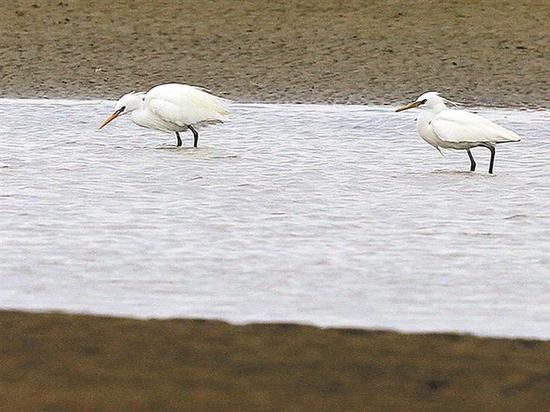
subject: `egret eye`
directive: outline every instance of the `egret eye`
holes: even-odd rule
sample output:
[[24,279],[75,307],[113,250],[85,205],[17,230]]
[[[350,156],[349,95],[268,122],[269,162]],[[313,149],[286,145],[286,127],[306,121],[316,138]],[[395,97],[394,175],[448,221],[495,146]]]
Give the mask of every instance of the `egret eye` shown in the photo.
[[427,99],[422,99],[424,100],[420,101],[420,104],[425,104],[427,101]]
[[126,107],[127,106],[122,106],[120,109],[121,112],[125,111]]

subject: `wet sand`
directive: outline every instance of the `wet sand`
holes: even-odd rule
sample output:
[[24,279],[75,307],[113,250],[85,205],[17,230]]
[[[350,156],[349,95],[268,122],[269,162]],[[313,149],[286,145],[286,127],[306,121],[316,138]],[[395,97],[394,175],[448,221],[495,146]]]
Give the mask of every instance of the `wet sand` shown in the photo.
[[115,98],[130,90],[144,90],[156,84],[173,81],[206,86],[217,93],[239,101],[373,103],[394,104],[412,98],[427,90],[441,91],[448,97],[471,105],[548,107],[550,36],[550,3],[540,0],[459,2],[455,1],[347,1],[323,0],[316,2],[284,1],[160,1],[154,2],[56,1],[16,0],[4,3],[0,9],[0,47],[2,51],[0,95],[12,97],[44,97]]
[[234,326],[223,322],[195,320],[141,320],[48,314],[32,314],[0,311],[0,399],[12,410],[368,410],[545,410],[550,403],[550,342],[480,338],[450,334],[402,334],[391,332],[329,329],[283,324]]

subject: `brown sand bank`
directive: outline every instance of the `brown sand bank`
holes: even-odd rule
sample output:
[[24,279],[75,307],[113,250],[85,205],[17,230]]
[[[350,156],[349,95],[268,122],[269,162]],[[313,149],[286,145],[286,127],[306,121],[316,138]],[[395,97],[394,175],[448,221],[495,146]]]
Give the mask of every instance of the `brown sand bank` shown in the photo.
[[245,410],[511,410],[546,410],[550,402],[550,341],[492,339],[448,334],[409,335],[390,332],[327,329],[285,324],[234,326],[223,322],[191,320],[146,321],[57,314],[32,314],[16,312],[0,312],[0,397],[3,407],[9,406],[9,410]]
[[387,0],[253,1],[220,0],[216,1],[70,1],[11,0],[0,4],[0,96],[114,98],[132,89],[141,90],[156,84],[174,81],[206,86],[217,93],[241,101],[373,103],[399,103],[428,90],[442,91],[449,97],[470,104],[548,107],[550,39],[550,2],[542,0],[416,1]]

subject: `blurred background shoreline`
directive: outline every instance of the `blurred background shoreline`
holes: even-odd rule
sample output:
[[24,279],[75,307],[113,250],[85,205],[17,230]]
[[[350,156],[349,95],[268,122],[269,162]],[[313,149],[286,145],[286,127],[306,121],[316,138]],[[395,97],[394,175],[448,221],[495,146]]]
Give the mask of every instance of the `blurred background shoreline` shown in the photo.
[[441,91],[447,97],[471,105],[523,107],[544,107],[548,105],[548,71],[550,6],[547,2],[532,0],[495,2],[486,0],[473,2],[397,1],[350,1],[322,0],[318,2],[278,1],[265,2],[224,0],[197,2],[186,1],[134,2],[73,1],[39,2],[31,0],[15,0],[0,7],[0,45],[2,52],[0,97],[97,98],[114,99],[130,90],[145,90],[158,83],[177,82],[205,86],[217,94],[242,102],[285,102],[391,104],[407,101],[427,90]]

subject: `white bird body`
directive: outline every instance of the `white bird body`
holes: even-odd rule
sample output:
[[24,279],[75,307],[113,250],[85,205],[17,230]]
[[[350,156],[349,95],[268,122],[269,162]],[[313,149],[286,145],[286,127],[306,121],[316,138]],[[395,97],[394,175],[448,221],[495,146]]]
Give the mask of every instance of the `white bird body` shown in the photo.
[[195,129],[211,124],[220,123],[228,120],[229,116],[228,106],[230,101],[213,95],[202,88],[180,84],[164,84],[152,88],[147,93],[141,92],[137,93],[131,92],[120,98],[115,107],[115,112],[99,127],[102,128],[116,117],[129,113],[132,121],[139,126],[171,133],[175,132],[178,139],[178,147],[182,144],[178,133],[190,129],[195,137],[195,148],[198,137],[198,133]]
[[401,107],[397,111],[418,107],[423,109],[417,120],[417,131],[421,138],[438,150],[444,149],[467,150],[471,161],[471,171],[475,171],[475,164],[470,149],[475,147],[482,146],[490,149],[492,154],[490,170],[492,174],[495,144],[520,141],[521,137],[515,133],[500,126],[495,123],[476,114],[461,110],[448,108],[446,104],[449,101],[441,97],[436,92],[429,92],[420,96],[416,101]]
[[417,130],[420,136],[426,141],[433,146],[446,149],[450,149],[463,150],[475,147],[481,144],[492,145],[502,143],[519,141],[522,139],[517,134],[500,126],[495,123],[476,114],[461,110],[445,108],[444,110],[437,112],[430,110],[426,110],[421,112],[417,120]]

